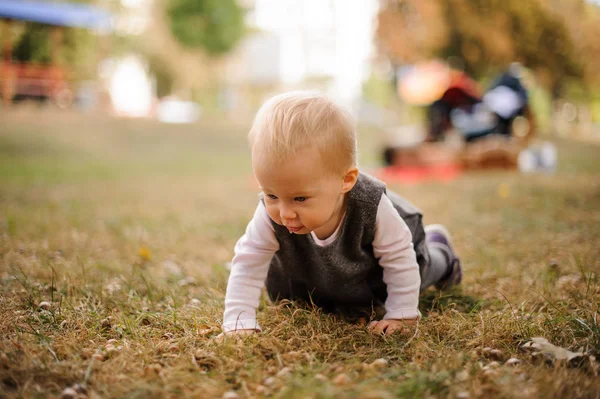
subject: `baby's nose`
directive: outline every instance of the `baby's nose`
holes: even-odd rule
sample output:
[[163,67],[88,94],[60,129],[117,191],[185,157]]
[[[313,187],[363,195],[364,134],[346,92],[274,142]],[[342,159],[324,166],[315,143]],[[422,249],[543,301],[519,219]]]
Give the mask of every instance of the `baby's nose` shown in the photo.
[[295,219],[296,215],[292,208],[286,207],[282,207],[280,210],[280,216],[282,220],[291,220]]

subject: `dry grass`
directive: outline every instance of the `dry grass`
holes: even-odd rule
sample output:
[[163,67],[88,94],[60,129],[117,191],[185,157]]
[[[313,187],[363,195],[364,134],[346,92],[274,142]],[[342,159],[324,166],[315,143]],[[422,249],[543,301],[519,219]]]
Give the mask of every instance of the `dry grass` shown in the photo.
[[[560,141],[560,171],[554,176],[522,176],[515,173],[472,173],[453,182],[393,187],[424,209],[427,223],[442,222],[451,228],[466,270],[463,288],[445,294],[430,290],[422,298],[421,309],[425,316],[415,338],[373,336],[360,327],[301,306],[263,306],[258,318],[266,331],[242,341],[217,342],[227,275],[222,263],[229,261],[235,244],[257,203],[244,138],[246,127],[213,123],[184,127],[66,115],[0,114],[0,312],[0,397],[45,397],[58,395],[76,382],[85,386],[88,397],[221,397],[232,390],[241,397],[458,397],[599,398],[600,384],[593,362],[575,368],[561,363],[549,365],[519,350],[521,343],[540,335],[565,348],[600,355],[600,282],[600,165],[597,146]],[[360,139],[364,164],[376,159],[379,131],[365,128]],[[517,368],[501,365],[510,356],[523,361]],[[500,350],[492,355],[486,347]]]

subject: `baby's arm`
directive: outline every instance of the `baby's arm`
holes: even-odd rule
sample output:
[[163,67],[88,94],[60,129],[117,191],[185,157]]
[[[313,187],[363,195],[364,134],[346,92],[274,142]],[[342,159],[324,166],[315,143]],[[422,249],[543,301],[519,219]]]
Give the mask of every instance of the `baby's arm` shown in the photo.
[[252,219],[248,225],[245,233],[238,241],[235,247],[235,255],[232,261],[231,273],[228,282],[225,300],[225,308],[222,328],[224,333],[237,332],[244,330],[261,331],[256,319],[256,310],[259,304],[260,295],[266,279],[270,262],[274,254],[279,248],[279,244],[275,236],[271,221],[262,202],[258,206]]
[[383,269],[383,279],[387,286],[388,295],[385,305],[386,313],[381,321],[371,323],[369,327],[380,333],[389,333],[401,330],[410,325],[414,325],[419,317],[418,307],[420,280],[420,274],[412,241],[412,235],[408,227],[393,206],[389,198],[383,194],[377,211],[375,234],[373,243],[374,253]]

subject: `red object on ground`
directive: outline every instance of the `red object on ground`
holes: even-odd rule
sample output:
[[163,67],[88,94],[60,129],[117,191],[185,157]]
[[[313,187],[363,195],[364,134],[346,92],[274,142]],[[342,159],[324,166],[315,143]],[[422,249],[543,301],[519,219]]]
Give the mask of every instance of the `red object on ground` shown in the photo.
[[451,163],[446,164],[423,166],[390,166],[379,169],[373,172],[374,176],[387,183],[417,183],[431,181],[440,181],[444,182],[453,180],[459,176],[462,172],[462,168],[459,164]]

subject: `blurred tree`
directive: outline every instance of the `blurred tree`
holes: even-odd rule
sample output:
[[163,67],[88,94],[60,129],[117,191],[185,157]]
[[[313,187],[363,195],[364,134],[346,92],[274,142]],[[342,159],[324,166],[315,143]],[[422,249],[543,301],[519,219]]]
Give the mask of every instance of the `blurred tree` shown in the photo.
[[227,61],[229,54],[217,57],[212,56],[202,47],[193,47],[185,46],[173,33],[169,11],[174,0],[157,0],[152,3],[151,14],[152,26],[144,34],[134,37],[130,46],[134,48],[147,59],[151,73],[156,76],[157,94],[160,98],[166,95],[175,95],[188,100],[192,99],[193,93],[199,90],[206,90],[217,81],[221,80],[221,74],[225,73],[224,65]]
[[434,57],[459,56],[463,61],[466,72],[478,78],[494,74],[507,67],[510,62],[519,61],[536,72],[539,79],[555,96],[559,95],[566,81],[572,80],[581,81],[584,76],[579,49],[575,44],[564,17],[552,11],[539,0],[387,0],[380,10],[377,37],[380,49],[396,63],[410,63]]
[[394,61],[401,63],[412,63],[428,59],[446,44],[447,28],[445,19],[442,14],[443,9],[438,0],[389,0],[382,5],[378,18],[377,39],[380,50]]
[[93,65],[96,58],[94,42],[94,35],[85,29],[75,28],[67,28],[62,31],[62,44],[58,60],[51,60],[51,26],[34,23],[26,22],[22,28],[22,32],[16,41],[13,51],[13,57],[20,62],[30,62],[34,63],[47,64],[52,61],[64,65],[69,65],[69,70],[73,73],[75,78],[89,78],[93,76],[94,70]]
[[49,30],[47,26],[27,22],[24,25],[23,31],[15,45],[13,51],[13,58],[21,62],[32,62],[45,64],[50,62],[50,45]]
[[156,95],[160,98],[171,94],[175,80],[174,73],[170,66],[166,63],[165,59],[154,53],[147,53],[146,56],[150,70],[154,76],[156,85]]
[[581,54],[580,58],[586,81],[597,89],[600,89],[600,74],[597,73],[600,62],[600,19],[600,8],[598,4],[594,4],[584,0],[549,0],[543,3],[550,11],[564,20],[569,31],[578,54]]
[[[73,79],[88,79],[95,76],[95,63],[97,58],[95,42],[96,38],[94,33],[88,30],[80,28],[66,28],[62,29],[60,54],[58,60],[51,60],[51,26],[32,22],[18,23],[16,29],[16,37],[14,41],[13,57],[19,61],[46,64],[52,61],[64,65],[68,65]],[[70,2],[89,3],[94,3],[94,0],[70,0]]]
[[238,42],[244,33],[244,18],[243,11],[237,4],[235,0],[171,0],[167,10],[171,30],[176,39],[183,45],[190,48],[202,48],[210,55],[220,55],[230,51]]

